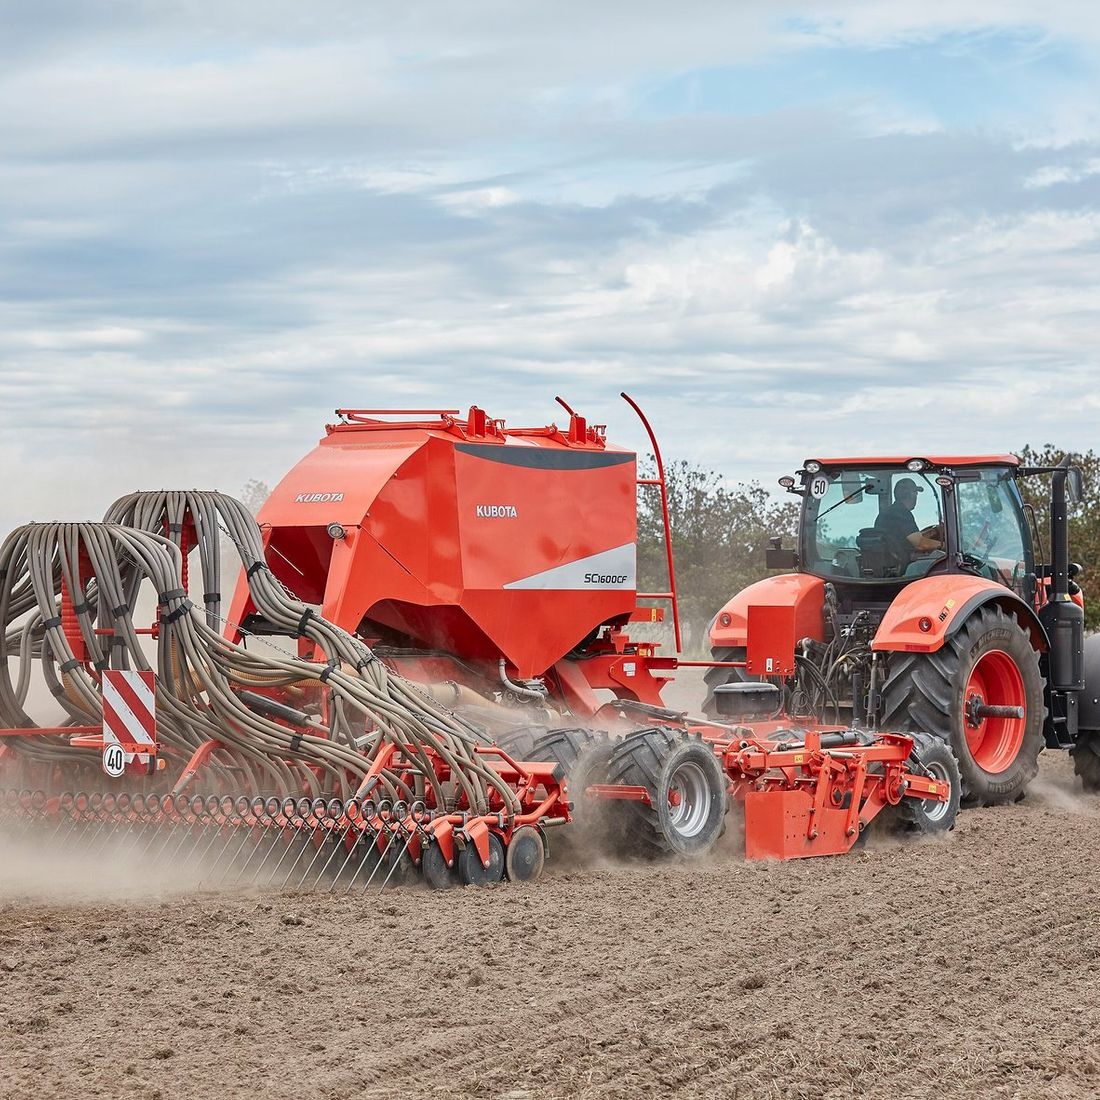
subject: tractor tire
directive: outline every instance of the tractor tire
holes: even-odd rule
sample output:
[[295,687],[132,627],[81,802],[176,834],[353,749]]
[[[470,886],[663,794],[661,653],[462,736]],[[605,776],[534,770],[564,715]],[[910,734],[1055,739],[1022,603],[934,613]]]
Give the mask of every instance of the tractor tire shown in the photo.
[[[716,721],[729,721],[721,716],[716,707],[714,691],[716,687],[730,683],[736,683],[752,681],[759,678],[748,676],[743,668],[716,667],[708,669],[704,676],[706,693],[702,709],[703,715]],[[717,647],[711,649],[711,659],[715,661],[745,661],[747,650],[743,647]]]
[[[937,652],[926,654],[891,654],[891,670],[882,690],[883,705],[880,726],[886,731],[932,733],[949,744],[958,762],[964,803],[991,805],[1016,801],[1038,770],[1038,757],[1044,745],[1045,702],[1038,654],[1016,618],[993,604],[979,608]],[[967,719],[968,698],[995,705],[1024,706],[1024,718]]]
[[[695,857],[708,852],[721,835],[728,806],[727,779],[711,747],[701,740],[663,727],[634,732],[613,747],[608,768],[608,783],[642,787],[648,791],[651,802],[620,801],[619,834],[639,855]],[[674,806],[673,793],[680,795]]]
[[914,762],[909,769],[915,772],[915,763],[919,764],[924,773],[949,786],[950,796],[946,802],[936,802],[904,797],[896,808],[896,821],[905,832],[942,833],[953,830],[961,801],[961,777],[958,763],[952,750],[944,740],[934,734],[912,733]]
[[536,742],[548,732],[546,726],[523,726],[508,730],[495,738],[495,744],[510,756],[514,760],[535,760],[540,759],[531,755]]
[[1100,792],[1100,731],[1081,730],[1072,751],[1075,774],[1080,778],[1085,792]]
[[531,760],[559,763],[563,769],[568,787],[568,796],[573,806],[572,816],[574,825],[586,828],[594,822],[597,808],[583,793],[590,784],[605,782],[612,744],[608,737],[583,728],[563,728],[546,732],[532,747]]

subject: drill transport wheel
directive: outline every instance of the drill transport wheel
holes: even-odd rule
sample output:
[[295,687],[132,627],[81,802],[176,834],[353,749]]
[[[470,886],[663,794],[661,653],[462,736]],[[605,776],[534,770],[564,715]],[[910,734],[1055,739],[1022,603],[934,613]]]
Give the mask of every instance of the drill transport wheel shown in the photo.
[[621,826],[623,838],[643,854],[693,856],[707,852],[720,837],[728,804],[726,776],[709,745],[668,728],[654,728],[628,736],[614,747],[609,767],[609,783],[646,787],[651,803],[623,802]]
[[505,866],[505,858],[504,847],[499,837],[494,833],[489,833],[489,867],[484,867],[475,845],[471,842],[467,843],[457,857],[456,862],[461,880],[466,885],[479,886],[500,882],[503,877]]
[[545,860],[545,850],[542,837],[533,826],[526,825],[516,829],[507,848],[505,864],[508,879],[514,882],[528,882],[536,880],[541,874]]

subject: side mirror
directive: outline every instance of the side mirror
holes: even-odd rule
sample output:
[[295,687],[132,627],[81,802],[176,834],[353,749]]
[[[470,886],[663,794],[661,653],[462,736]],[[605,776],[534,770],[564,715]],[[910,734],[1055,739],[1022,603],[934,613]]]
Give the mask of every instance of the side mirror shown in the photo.
[[1080,503],[1084,498],[1084,480],[1081,468],[1076,466],[1069,466],[1067,472],[1066,487],[1068,503]]
[[780,547],[778,538],[773,538],[765,551],[765,564],[767,569],[788,570],[798,569],[798,555],[794,549],[784,549]]

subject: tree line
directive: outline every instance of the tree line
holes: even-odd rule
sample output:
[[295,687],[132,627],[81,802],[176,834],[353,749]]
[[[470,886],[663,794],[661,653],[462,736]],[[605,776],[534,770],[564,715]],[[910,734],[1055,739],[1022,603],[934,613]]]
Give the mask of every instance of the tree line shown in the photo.
[[[706,636],[711,620],[724,603],[741,588],[767,575],[763,554],[770,536],[781,536],[784,546],[795,547],[800,500],[795,497],[777,498],[757,482],[730,485],[719,473],[688,461],[675,461],[665,468],[681,616],[688,649],[698,652],[707,648]],[[1100,629],[1100,455],[1091,450],[1076,457],[1084,476],[1084,497],[1070,512],[1069,535],[1071,559],[1083,567],[1077,580],[1084,591],[1087,629]],[[668,585],[659,490],[640,486],[638,496],[638,562],[640,591],[664,591]],[[1049,563],[1049,478],[1021,478],[1019,484],[1026,504],[1033,510],[1043,560]],[[1018,453],[1024,465],[1057,465],[1065,452],[1050,444],[1039,447],[1025,446]],[[643,476],[655,476],[652,458],[642,464]]]

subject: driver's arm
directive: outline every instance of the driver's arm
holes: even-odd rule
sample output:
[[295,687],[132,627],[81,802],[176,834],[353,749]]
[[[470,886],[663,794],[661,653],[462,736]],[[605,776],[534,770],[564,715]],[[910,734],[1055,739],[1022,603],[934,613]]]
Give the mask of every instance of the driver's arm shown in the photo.
[[918,531],[912,533],[907,536],[907,540],[917,551],[924,552],[943,549],[943,542],[929,538]]

